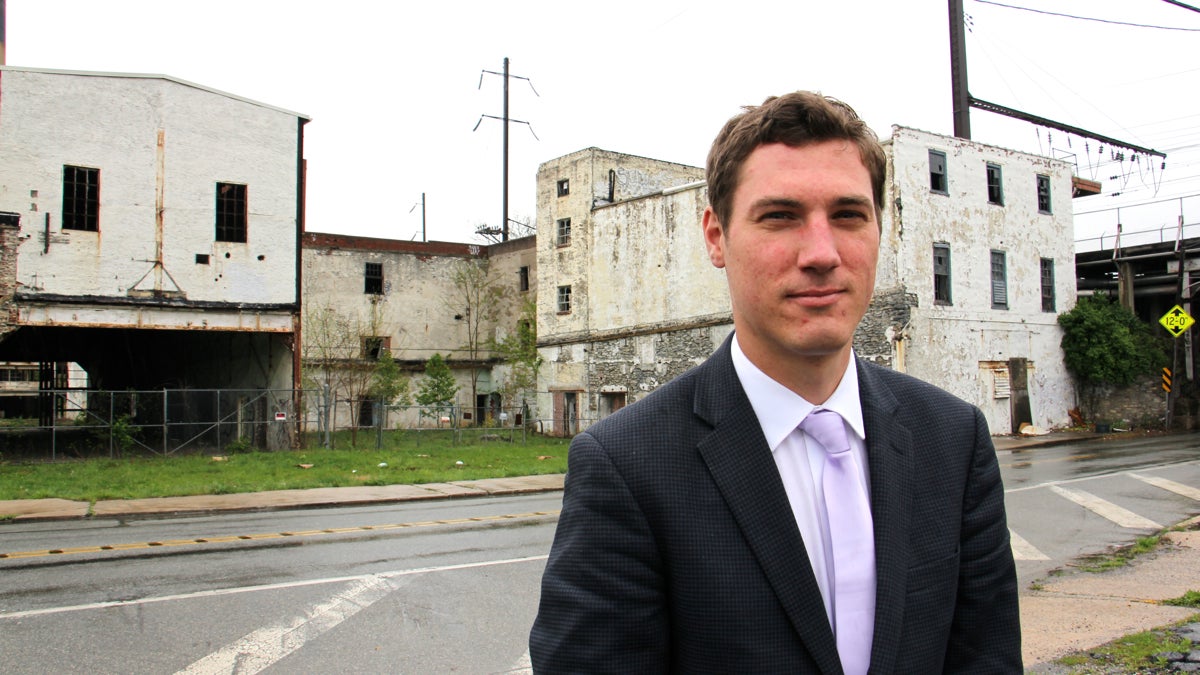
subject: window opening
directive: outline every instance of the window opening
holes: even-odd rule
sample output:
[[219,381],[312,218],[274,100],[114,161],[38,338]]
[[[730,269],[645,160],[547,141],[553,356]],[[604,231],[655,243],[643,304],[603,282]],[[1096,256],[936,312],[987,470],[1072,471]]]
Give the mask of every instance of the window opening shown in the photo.
[[934,301],[936,305],[952,305],[951,288],[951,281],[950,248],[948,244],[934,244],[933,249],[934,275]]
[[565,286],[559,286],[557,290],[557,311],[561,314],[571,312],[571,288],[570,284]]
[[379,295],[383,294],[383,285],[384,279],[382,263],[365,262],[364,279],[364,293]]
[[64,165],[63,184],[62,228],[98,232],[99,188],[99,169]]
[[935,193],[948,194],[948,184],[946,168],[946,156],[944,152],[933,150],[929,150],[929,157],[930,185],[930,190]]
[[1006,256],[1005,252],[992,250],[991,255],[992,309],[1008,309],[1007,294],[1006,271]]
[[988,200],[990,204],[1004,205],[1003,196],[1001,166],[989,162],[986,166]]
[[561,179],[557,181],[557,196],[561,197],[569,195],[569,179]]
[[1053,259],[1043,258],[1040,260],[1041,282],[1042,311],[1047,312],[1055,312],[1056,308],[1054,282],[1054,263]]
[[216,241],[245,243],[247,239],[247,218],[246,185],[227,183],[217,183],[216,192]]
[[570,244],[571,240],[571,218],[557,219],[557,231],[556,246],[565,246]]
[[529,266],[523,266],[518,269],[519,281],[519,291],[524,292],[529,290]]
[[1037,175],[1036,180],[1038,212],[1044,214],[1051,214],[1051,208],[1050,177],[1047,175]]

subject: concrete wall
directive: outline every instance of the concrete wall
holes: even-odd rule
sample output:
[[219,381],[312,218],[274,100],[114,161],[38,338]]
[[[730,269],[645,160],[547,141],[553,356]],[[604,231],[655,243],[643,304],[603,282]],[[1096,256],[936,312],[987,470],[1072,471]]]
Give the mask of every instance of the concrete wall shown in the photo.
[[[489,394],[497,389],[505,374],[486,345],[514,331],[524,302],[537,300],[535,238],[525,238],[488,246],[435,242],[411,242],[316,233],[305,233],[303,255],[305,329],[303,334],[305,367],[311,369],[322,352],[321,343],[333,344],[312,321],[321,310],[332,310],[356,334],[338,345],[333,357],[343,361],[346,368],[372,368],[362,355],[360,338],[373,335],[388,338],[393,356],[412,377],[410,391],[415,394],[427,360],[437,352],[446,359],[460,387],[456,404],[471,408],[471,372],[477,373],[476,394]],[[473,360],[468,348],[468,315],[466,301],[457,296],[454,273],[464,265],[486,265],[489,282],[499,289],[499,302],[486,308],[493,315],[480,325],[478,351]],[[365,294],[365,267],[368,262],[382,265],[384,280],[382,294]],[[522,293],[519,288],[519,268],[528,267],[530,288]]]
[[[563,420],[564,391],[580,398],[580,418],[589,416],[588,407],[597,397],[583,394],[589,388],[583,341],[591,340],[597,331],[617,338],[625,328],[651,321],[662,324],[667,316],[687,316],[686,300],[677,302],[666,274],[677,280],[687,273],[672,258],[693,234],[674,231],[677,226],[688,228],[688,213],[655,213],[659,206],[653,199],[635,206],[608,207],[691,183],[704,178],[701,168],[589,148],[546,162],[539,167],[537,184],[538,325],[540,351],[545,362],[540,380],[549,384],[539,388],[538,409],[542,418]],[[571,286],[571,307],[569,312],[559,312],[558,288]],[[571,241],[558,241],[558,220],[571,218]],[[655,218],[656,230],[646,230],[644,217]],[[569,193],[559,195],[559,182],[568,181]],[[695,196],[690,194],[691,206],[676,205],[694,211]],[[657,262],[645,261],[645,256],[657,256]],[[600,216],[607,208],[617,209]],[[704,259],[702,246],[697,254]]]
[[[12,302],[2,309],[17,328],[0,346],[0,358],[15,360],[66,360],[85,364],[94,380],[134,388],[168,386],[221,386],[289,388],[294,384],[293,336],[299,309],[298,262],[302,212],[302,128],[305,116],[165,76],[75,72],[0,67],[0,210],[21,216],[14,242],[4,241],[4,279],[12,278]],[[98,170],[98,231],[63,229],[64,165]],[[216,198],[218,182],[246,185],[246,242],[216,242]]]
[[[73,73],[0,68],[0,210],[21,213],[21,240],[18,279],[23,291],[68,296],[125,297],[138,290],[176,292],[188,300],[233,303],[295,303],[299,134],[298,115],[164,77]],[[63,230],[61,213],[64,164],[100,170],[99,231]],[[215,194],[217,182],[246,184],[249,211],[246,243],[215,242]],[[163,273],[156,269],[158,181],[163,202],[161,230]],[[197,263],[197,254],[209,256],[207,264]]]
[[[893,366],[934,383],[983,408],[993,433],[1011,433],[1010,398],[998,398],[997,381],[1003,382],[1010,358],[1027,358],[1030,405],[1034,424],[1043,428],[1069,425],[1067,410],[1074,405],[1074,390],[1062,360],[1057,314],[1075,306],[1071,168],[1066,162],[896,126],[889,144],[889,189],[876,290],[900,289],[916,298],[903,333],[902,357]],[[933,243],[950,244],[952,305],[934,304]],[[992,309],[991,250],[1000,250],[1006,253],[1008,309]],[[946,195],[930,191],[929,158],[930,149],[946,153],[948,188]],[[1053,312],[1042,311],[1040,259],[1054,260],[1056,308]],[[1002,166],[1004,206],[988,204],[985,165],[990,162]],[[1051,214],[1038,213],[1035,175],[1051,177]]]

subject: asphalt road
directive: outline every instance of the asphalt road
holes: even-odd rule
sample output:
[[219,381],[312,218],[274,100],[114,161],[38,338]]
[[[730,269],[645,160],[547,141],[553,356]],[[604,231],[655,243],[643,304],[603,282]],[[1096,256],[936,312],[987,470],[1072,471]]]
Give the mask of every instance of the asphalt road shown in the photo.
[[[62,551],[0,561],[0,671],[7,673],[176,673],[329,672],[352,673],[527,673],[526,637],[536,609],[538,584],[561,501],[559,493],[513,497],[458,499],[368,507],[232,514],[187,518],[13,523],[0,527],[0,551]],[[1015,552],[1023,585],[1081,554],[1100,551],[1200,512],[1200,434],[1099,442],[1000,452]]]

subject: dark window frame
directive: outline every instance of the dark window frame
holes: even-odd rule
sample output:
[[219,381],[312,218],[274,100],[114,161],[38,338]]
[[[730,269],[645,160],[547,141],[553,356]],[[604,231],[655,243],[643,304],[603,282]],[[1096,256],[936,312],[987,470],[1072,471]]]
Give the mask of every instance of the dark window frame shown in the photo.
[[382,295],[384,292],[384,276],[382,263],[374,262],[366,262],[364,266],[364,294],[377,295]]
[[929,153],[930,192],[937,194],[948,195],[948,182],[947,159],[945,152],[931,149]]
[[235,243],[248,243],[248,189],[246,185],[238,183],[217,182],[215,194],[215,241]]
[[95,232],[99,232],[100,172],[98,168],[63,165],[62,229]]
[[557,287],[557,292],[556,305],[558,314],[567,314],[571,312],[571,285],[562,285]]
[[1002,168],[999,164],[988,162],[986,166],[987,191],[988,203],[1000,206],[1004,205],[1003,183]]
[[1051,258],[1040,258],[1040,265],[1042,312],[1056,312],[1056,304],[1054,270],[1054,260]]
[[526,292],[530,290],[529,267],[527,266],[521,266],[518,270],[518,288],[519,292]]
[[1007,272],[1006,251],[992,249],[990,256],[990,274],[992,290],[992,309],[1009,309],[1007,290]]
[[1036,179],[1036,188],[1038,212],[1041,214],[1052,214],[1051,184],[1049,175],[1041,174],[1037,174]]
[[[945,243],[933,243],[934,305],[949,306],[953,304],[951,286],[952,273],[951,260],[951,250],[949,244]],[[944,261],[939,261],[939,252],[944,252]]]
[[557,196],[560,197],[568,196],[570,193],[570,183],[569,179],[559,179],[556,184],[557,192]]

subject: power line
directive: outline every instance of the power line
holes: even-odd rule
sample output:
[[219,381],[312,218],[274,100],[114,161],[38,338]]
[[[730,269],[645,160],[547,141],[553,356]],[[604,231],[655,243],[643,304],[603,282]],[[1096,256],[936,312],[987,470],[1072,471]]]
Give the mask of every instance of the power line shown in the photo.
[[[1053,12],[995,2],[991,0],[974,0],[978,3],[1041,14],[1101,23],[1133,27],[1190,32],[1200,32],[1200,28],[1188,28],[1142,24],[1118,21]],[[1196,9],[1179,3],[1172,3],[1191,9]],[[1170,2],[1172,0],[1164,0]]]

